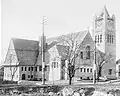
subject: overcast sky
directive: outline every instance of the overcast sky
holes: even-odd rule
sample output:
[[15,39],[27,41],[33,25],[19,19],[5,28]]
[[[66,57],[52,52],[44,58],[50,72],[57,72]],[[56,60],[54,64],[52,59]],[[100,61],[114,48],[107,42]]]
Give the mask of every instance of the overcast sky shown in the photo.
[[39,40],[39,38],[40,34],[41,36],[42,26],[40,23],[42,22],[42,16],[46,16],[47,22],[46,21],[45,31],[45,35],[48,37],[54,37],[62,34],[65,33],[75,32],[82,31],[92,26],[93,15],[96,13],[100,12],[103,8],[105,4],[107,8],[109,13],[112,14],[114,13],[116,17],[116,24],[117,44],[117,59],[120,58],[120,45],[119,47],[120,41],[120,9],[120,1],[118,0],[2,0],[2,35],[1,33],[2,39],[2,53],[1,51],[2,57],[2,61],[4,61],[5,56],[7,52],[8,47],[11,37],[29,39],[35,40]]

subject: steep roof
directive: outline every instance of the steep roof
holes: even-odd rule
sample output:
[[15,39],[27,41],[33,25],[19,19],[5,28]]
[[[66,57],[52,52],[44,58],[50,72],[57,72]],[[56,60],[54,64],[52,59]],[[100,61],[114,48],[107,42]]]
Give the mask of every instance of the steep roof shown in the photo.
[[[45,55],[45,64],[48,64],[49,63],[50,55],[48,51],[51,47],[55,46],[57,43],[58,42],[54,41],[53,42],[47,45]],[[38,65],[42,64],[42,56],[41,49],[40,47],[38,57],[37,58],[36,65]]]
[[[69,33],[69,34],[67,34],[65,36],[69,37],[72,34],[72,38],[75,38],[76,41],[78,41],[79,44],[82,42],[86,35],[87,35],[87,33],[89,33],[89,31],[88,30],[80,31],[80,32]],[[53,42],[53,41],[56,42],[59,45],[59,40],[61,40],[62,36],[54,37],[53,38],[49,38],[46,40],[47,41],[47,43],[50,43]],[[76,38],[75,38],[76,37]]]
[[57,51],[58,49],[58,54],[60,55],[62,59],[66,59],[67,54],[66,53],[67,50],[69,50],[69,47],[67,46],[60,45],[56,45]]
[[88,30],[84,30],[86,31],[82,31],[75,34],[79,34],[78,35],[76,39],[76,42],[77,40],[79,44],[81,44],[85,37],[89,32]]
[[[12,38],[11,41],[10,45],[14,45],[12,46],[15,47],[11,50],[10,48],[10,46],[9,46],[8,50],[7,59],[6,58],[5,62],[7,65],[8,61],[10,55],[12,53],[10,52],[14,50],[19,64],[22,65],[26,64],[27,65],[41,64],[41,54],[40,50],[41,50],[39,46],[39,41],[32,40],[20,39],[16,38]],[[46,63],[49,63],[49,55],[50,57],[48,50],[52,47],[56,45],[56,47],[60,56],[63,56],[61,57],[65,58],[65,54],[62,54],[65,52],[62,52],[66,50],[64,50],[65,48],[65,46],[61,45],[60,46],[58,41],[60,40],[61,36],[58,37],[50,38],[49,38],[46,40],[48,44],[47,46],[46,55]],[[77,40],[80,45],[81,43],[85,37],[87,35],[88,31],[83,31],[79,32],[73,33],[73,36],[76,36],[77,33],[76,42]],[[69,35],[71,34],[66,34]]]
[[12,38],[12,39],[14,46],[15,49],[18,50],[22,49],[23,50],[38,50],[39,48],[38,44],[39,46],[39,42],[34,40],[20,39],[16,38]]
[[39,52],[38,53],[39,47],[39,42],[38,41],[30,40],[22,39],[12,38],[10,44],[9,48],[8,49],[8,53],[6,57],[5,64],[11,63],[9,62],[10,58],[11,60],[10,55],[16,55],[17,59],[14,63],[16,62],[20,64],[18,65],[24,65],[24,64],[28,65],[32,65],[36,63],[35,62],[37,58],[36,58]]

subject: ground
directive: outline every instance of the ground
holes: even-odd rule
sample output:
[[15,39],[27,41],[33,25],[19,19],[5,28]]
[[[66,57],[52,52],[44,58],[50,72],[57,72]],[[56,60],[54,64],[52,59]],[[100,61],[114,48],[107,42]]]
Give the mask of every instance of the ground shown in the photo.
[[[44,84],[43,86],[42,83],[38,81],[23,81],[19,82],[19,85],[15,84],[4,84],[0,85],[0,87],[1,91],[0,89],[2,95],[0,95],[1,96],[11,96],[8,94],[25,94],[23,95],[26,96],[28,95],[24,95],[26,94],[30,94],[29,96],[40,96],[41,92],[41,87],[43,91],[44,88],[44,94],[48,94],[50,92],[55,92],[55,93],[60,91],[61,92],[60,90],[66,88],[72,88],[73,91],[74,89],[74,91],[79,89],[80,90],[82,89],[87,90],[85,94],[87,94],[89,95],[84,95],[87,96],[93,96],[89,94],[94,94],[101,94],[105,93],[106,94],[108,93],[106,92],[111,92],[112,90],[112,94],[113,93],[117,92],[116,93],[120,94],[120,81],[118,80],[114,80],[103,82],[99,82],[95,84],[92,83],[94,82],[87,80],[80,81],[74,82],[72,82],[72,85],[68,85],[68,81],[60,80],[61,81],[57,81],[51,82],[53,81],[46,82],[45,86]],[[14,91],[15,89],[19,92]],[[40,95],[35,95],[35,94],[39,94]],[[92,95],[95,96],[99,96],[97,95]],[[103,93],[99,93],[102,92],[103,92]],[[18,95],[13,95],[16,96]],[[105,95],[100,95],[103,96]],[[118,96],[120,95],[115,95]],[[9,95],[6,95],[7,94]]]

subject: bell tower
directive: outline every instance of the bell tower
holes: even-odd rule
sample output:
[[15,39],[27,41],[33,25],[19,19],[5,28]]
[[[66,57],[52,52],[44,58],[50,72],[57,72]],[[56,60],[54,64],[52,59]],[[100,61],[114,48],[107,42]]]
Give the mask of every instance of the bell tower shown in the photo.
[[104,7],[101,13],[97,15],[94,16],[94,34],[96,42],[96,45],[98,49],[104,53],[108,52],[112,54],[113,55],[117,55],[115,54],[116,52],[116,32],[115,28],[116,30],[115,25],[115,15],[110,16],[105,6]]
[[106,67],[109,69],[107,70],[112,69],[116,68],[115,67],[116,55],[116,28],[115,24],[116,26],[115,19],[115,15],[112,15],[110,16],[106,8],[106,6],[104,6],[104,7],[100,13],[100,14],[95,15],[94,18],[93,23],[94,21],[93,25],[94,31],[94,37],[96,41],[96,45],[97,49],[98,49],[102,52],[108,54],[110,54],[112,57],[111,61],[110,59],[107,65],[106,63],[105,66]]

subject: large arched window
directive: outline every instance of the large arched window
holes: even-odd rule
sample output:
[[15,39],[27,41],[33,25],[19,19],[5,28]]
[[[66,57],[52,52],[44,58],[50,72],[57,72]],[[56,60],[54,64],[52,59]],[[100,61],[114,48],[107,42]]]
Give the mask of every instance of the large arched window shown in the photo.
[[86,46],[86,59],[90,59],[90,46]]

